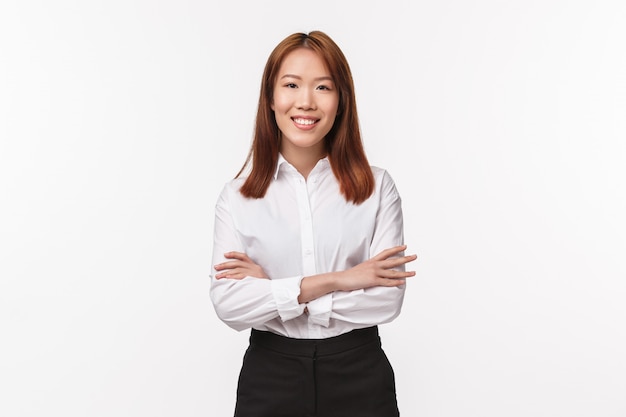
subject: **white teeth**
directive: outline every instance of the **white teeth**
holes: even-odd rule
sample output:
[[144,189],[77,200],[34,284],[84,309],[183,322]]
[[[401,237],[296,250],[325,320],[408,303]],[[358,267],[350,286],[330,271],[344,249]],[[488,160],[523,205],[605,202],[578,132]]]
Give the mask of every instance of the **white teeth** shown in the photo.
[[297,119],[293,119],[295,123],[303,125],[311,125],[315,123],[316,121],[312,119],[308,119],[296,118]]

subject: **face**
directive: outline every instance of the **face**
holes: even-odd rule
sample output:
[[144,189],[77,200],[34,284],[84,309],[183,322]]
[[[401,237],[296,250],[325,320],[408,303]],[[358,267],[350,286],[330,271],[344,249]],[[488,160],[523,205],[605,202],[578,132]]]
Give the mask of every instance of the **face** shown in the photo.
[[334,123],[338,108],[339,96],[332,78],[322,59],[310,49],[300,48],[287,55],[281,65],[275,84],[271,108],[274,112],[278,127],[282,133],[281,150],[282,154],[298,152],[313,152],[323,154],[324,150],[324,138],[331,129]]

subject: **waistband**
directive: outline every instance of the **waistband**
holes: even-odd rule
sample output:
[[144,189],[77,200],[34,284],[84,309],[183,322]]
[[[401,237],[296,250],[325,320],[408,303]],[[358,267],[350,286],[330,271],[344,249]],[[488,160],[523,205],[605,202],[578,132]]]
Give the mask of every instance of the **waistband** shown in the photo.
[[353,330],[347,333],[341,335],[323,339],[301,339],[291,338],[269,332],[252,329],[250,339],[250,345],[255,344],[282,353],[291,355],[311,357],[329,355],[346,351],[369,343],[376,342],[381,343],[377,326]]

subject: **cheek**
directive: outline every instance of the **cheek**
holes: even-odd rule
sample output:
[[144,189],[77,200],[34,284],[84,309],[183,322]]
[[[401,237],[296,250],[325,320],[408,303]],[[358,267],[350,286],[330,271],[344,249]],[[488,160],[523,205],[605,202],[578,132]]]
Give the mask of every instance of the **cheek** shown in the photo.
[[328,115],[332,115],[334,119],[338,113],[338,106],[339,102],[338,98],[334,98],[336,99],[330,100],[326,104],[326,112]]
[[289,104],[286,97],[284,95],[278,94],[274,94],[271,105],[272,110],[276,112],[283,112],[289,109]]

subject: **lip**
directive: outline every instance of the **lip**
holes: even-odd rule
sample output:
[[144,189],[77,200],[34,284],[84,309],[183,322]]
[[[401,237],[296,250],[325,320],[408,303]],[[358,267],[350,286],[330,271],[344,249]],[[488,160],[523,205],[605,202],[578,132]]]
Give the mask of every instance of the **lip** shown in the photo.
[[[320,120],[321,119],[309,116],[295,116],[291,117],[291,119],[294,124],[298,129],[303,130],[310,130],[314,128]],[[297,120],[302,121],[311,121],[314,123],[298,123]]]

